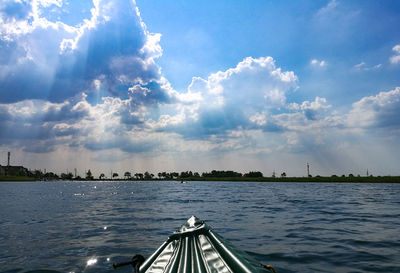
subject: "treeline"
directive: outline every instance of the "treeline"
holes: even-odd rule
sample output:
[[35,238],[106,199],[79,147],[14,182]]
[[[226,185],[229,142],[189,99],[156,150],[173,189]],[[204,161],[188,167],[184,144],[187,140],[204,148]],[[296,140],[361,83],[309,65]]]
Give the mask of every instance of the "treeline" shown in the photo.
[[291,177],[287,177],[285,171],[278,177],[274,174],[270,177],[264,177],[262,172],[256,171],[251,171],[247,173],[243,173],[232,171],[216,170],[201,173],[189,171],[177,172],[160,172],[155,175],[147,171],[143,173],[133,173],[126,171],[121,175],[116,172],[111,172],[109,178],[102,172],[97,178],[92,174],[91,170],[86,170],[84,177],[77,175],[76,176],[70,172],[58,174],[51,172],[43,172],[39,170],[29,172],[28,176],[12,176],[0,175],[0,181],[22,181],[37,180],[46,181],[69,180],[85,181],[106,180],[115,180],[119,181],[123,180],[127,181],[166,180],[209,181],[244,181],[267,182],[335,182],[366,183],[400,183],[400,176],[361,176],[359,175],[355,176],[351,174],[338,176],[337,175],[327,176]]
[[225,179],[234,178],[262,178],[263,176],[262,172],[257,171],[253,171],[243,174],[238,172],[232,171],[220,171],[214,170],[210,172],[205,172],[201,173],[189,171],[177,172],[160,172],[156,175],[147,171],[143,173],[134,173],[127,171],[121,175],[117,172],[111,172],[109,177],[102,173],[96,178],[92,173],[90,169],[86,171],[84,177],[78,176],[80,175],[75,176],[72,172],[62,173],[58,175],[52,172],[47,172],[45,173],[39,170],[32,171],[30,176],[38,180],[185,180],[198,180],[203,179],[208,180],[211,178],[227,178]]
[[[142,173],[136,173],[132,175],[131,172],[125,172],[122,179],[131,180],[151,180],[155,179],[160,180],[175,180],[192,179],[197,180],[201,178],[226,178],[249,177],[247,178],[263,177],[262,173],[258,171],[253,171],[244,174],[232,171],[220,171],[214,170],[210,172],[205,172],[201,173],[189,171],[184,171],[179,173],[177,172],[159,172],[156,177],[154,174],[148,172]],[[114,179],[119,177],[119,173],[113,173],[112,178]],[[103,173],[99,177],[99,179],[106,179]]]

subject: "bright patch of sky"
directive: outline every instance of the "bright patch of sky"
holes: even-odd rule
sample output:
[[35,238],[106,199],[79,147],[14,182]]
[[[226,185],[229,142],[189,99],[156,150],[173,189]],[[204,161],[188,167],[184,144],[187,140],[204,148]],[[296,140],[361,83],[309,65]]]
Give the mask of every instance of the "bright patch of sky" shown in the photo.
[[159,0],[117,1],[7,0],[0,3],[0,149],[4,165],[7,151],[13,151],[15,165],[59,171],[90,168],[93,173],[116,171],[145,172],[226,169],[244,172],[258,170],[269,176],[273,171],[286,172],[289,176],[306,175],[306,162],[310,163],[314,174],[365,174],[368,168],[370,173],[399,175],[400,121],[400,6],[398,1],[203,1],[163,1]]

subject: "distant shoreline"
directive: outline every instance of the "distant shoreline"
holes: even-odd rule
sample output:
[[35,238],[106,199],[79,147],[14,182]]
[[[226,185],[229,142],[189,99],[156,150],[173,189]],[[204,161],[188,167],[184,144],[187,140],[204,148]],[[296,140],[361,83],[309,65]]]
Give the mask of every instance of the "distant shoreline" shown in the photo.
[[189,178],[185,181],[220,181],[243,182],[287,182],[310,183],[400,183],[400,176],[388,176],[366,177],[325,177],[320,176],[316,177],[269,177],[247,178],[243,177],[229,178]]
[[[400,183],[400,176],[393,176],[361,177],[325,177],[319,176],[317,177],[259,177],[255,178],[245,177],[190,177],[183,179],[145,179],[141,180],[133,179],[120,179],[106,180],[94,179],[88,180],[84,179],[72,180],[47,180],[53,182],[74,181],[94,181],[125,182],[134,181],[142,182],[155,181],[174,181],[178,182],[183,181],[197,181],[220,182],[270,182],[293,183]],[[0,182],[45,182],[46,180],[37,180],[31,177],[15,176],[0,176]]]
[[22,176],[10,176],[0,175],[0,182],[35,182],[36,180],[36,179],[32,177]]

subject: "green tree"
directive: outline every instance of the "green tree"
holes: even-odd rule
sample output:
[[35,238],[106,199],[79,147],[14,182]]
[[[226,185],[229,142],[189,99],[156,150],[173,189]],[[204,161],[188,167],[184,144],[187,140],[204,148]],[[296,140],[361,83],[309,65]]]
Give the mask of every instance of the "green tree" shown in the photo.
[[131,177],[131,173],[127,171],[127,172],[124,173],[124,175],[125,179],[130,179]]
[[250,172],[245,174],[244,176],[247,177],[255,178],[259,177],[263,177],[263,174],[261,172],[257,171],[252,171]]
[[144,179],[147,180],[153,179],[152,178],[152,174],[150,174],[147,170],[144,175]]
[[33,172],[33,176],[37,179],[42,179],[43,178],[43,174],[41,170],[36,170]]
[[143,180],[143,174],[141,173],[135,173],[135,176],[137,180]]
[[55,180],[59,178],[58,175],[52,172],[47,172],[49,173],[44,174],[44,178],[47,180]]
[[227,178],[234,177],[242,177],[242,175],[243,174],[232,171],[221,171],[213,170],[209,173],[202,173],[202,176],[205,177],[219,177],[217,178],[224,177],[229,177]]
[[90,170],[90,168],[86,173],[86,180],[93,180],[94,178]]
[[60,179],[67,180],[71,180],[73,179],[73,175],[70,171],[69,173],[62,173],[60,177],[62,178]]

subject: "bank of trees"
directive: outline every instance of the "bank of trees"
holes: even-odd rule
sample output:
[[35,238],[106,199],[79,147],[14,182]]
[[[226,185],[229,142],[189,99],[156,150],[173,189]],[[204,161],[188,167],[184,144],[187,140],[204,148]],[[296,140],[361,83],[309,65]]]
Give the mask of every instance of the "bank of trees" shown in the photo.
[[[111,173],[111,177],[106,177],[104,173],[101,173],[98,178],[98,180],[106,180],[110,179],[115,180],[180,180],[191,179],[195,180],[217,178],[262,178],[263,174],[258,171],[252,171],[248,173],[243,174],[238,172],[232,171],[220,171],[214,170],[210,172],[204,172],[200,174],[199,172],[188,171],[178,172],[160,172],[156,175],[151,173],[147,171],[143,173],[136,173],[128,171],[124,172],[124,175],[120,177],[119,173],[113,172]],[[91,173],[86,173],[86,180],[93,180],[93,177]]]
[[[128,171],[124,172],[123,180],[176,180],[195,179],[193,180],[204,178],[247,178],[262,178],[263,174],[258,171],[252,171],[248,173],[243,174],[238,172],[232,171],[220,171],[214,170],[210,172],[204,172],[201,174],[198,172],[189,171],[177,172],[160,172],[155,175],[147,171],[143,173],[132,173]],[[102,172],[99,177],[100,180],[104,180],[109,179]],[[118,179],[119,175],[118,173],[112,173],[112,179],[117,180],[115,179],[122,180]]]
[[[233,171],[226,171],[214,170],[210,172],[205,172],[201,173],[191,171],[175,172],[160,172],[155,175],[147,171],[143,173],[126,171],[121,173],[121,175],[117,172],[110,172],[108,178],[103,172],[98,176],[94,177],[93,173],[89,170],[85,171],[83,177],[80,177],[75,169],[74,174],[68,171],[60,174],[38,170],[29,170],[28,174],[25,178],[32,180],[50,181],[65,180],[74,180],[78,181],[87,180],[113,180],[117,181],[148,180],[197,180],[220,181],[253,181],[276,182],[349,182],[364,182],[373,183],[377,182],[384,183],[400,183],[400,176],[372,176],[374,175],[363,176],[350,174],[346,175],[342,175],[320,176],[320,175],[305,177],[288,177],[285,171],[278,176],[273,172],[272,176],[264,176],[260,171],[251,171],[247,173],[241,173]],[[4,175],[0,175],[0,181],[11,181],[9,176]],[[18,181],[24,177],[17,177]]]
[[119,173],[117,172],[102,172],[97,176],[94,175],[90,169],[85,171],[82,177],[78,174],[76,168],[74,174],[68,171],[58,174],[51,172],[43,172],[39,170],[30,171],[30,176],[37,180],[47,180],[51,181],[58,180],[126,180],[212,180],[213,178],[224,179],[232,178],[234,180],[238,180],[248,178],[264,178],[263,173],[259,171],[251,171],[247,173],[242,173],[229,170],[228,171],[222,170],[213,170],[209,172],[205,172],[201,173],[192,171],[172,172],[159,172],[155,174],[147,171],[143,173],[137,172],[127,171]]

